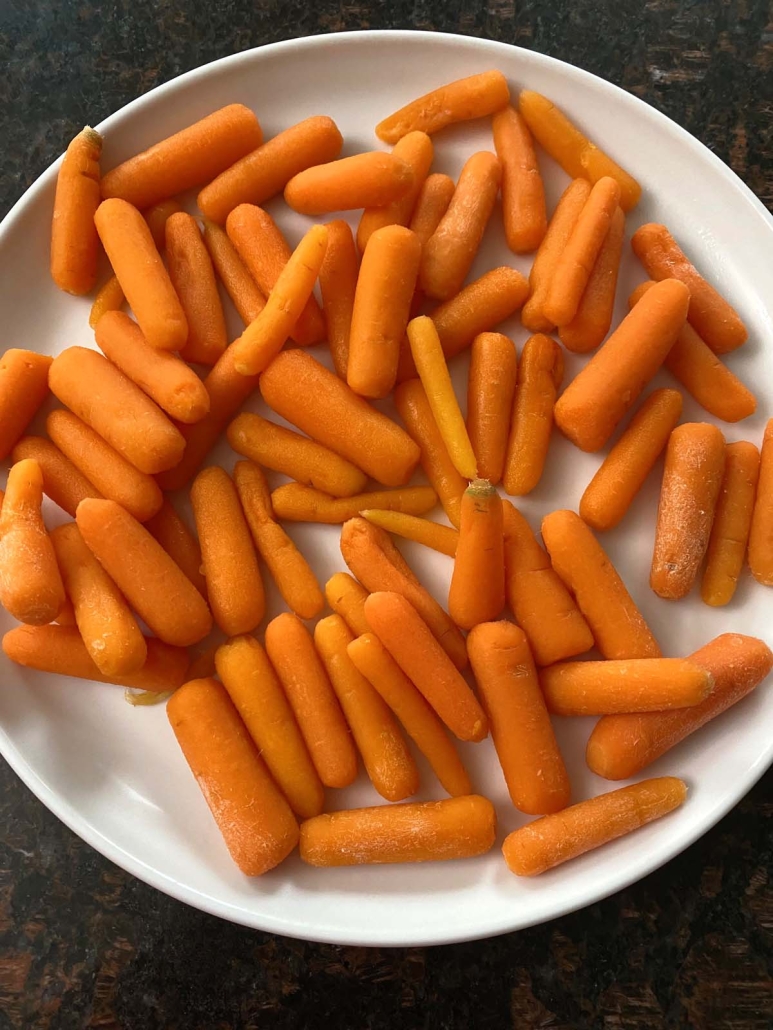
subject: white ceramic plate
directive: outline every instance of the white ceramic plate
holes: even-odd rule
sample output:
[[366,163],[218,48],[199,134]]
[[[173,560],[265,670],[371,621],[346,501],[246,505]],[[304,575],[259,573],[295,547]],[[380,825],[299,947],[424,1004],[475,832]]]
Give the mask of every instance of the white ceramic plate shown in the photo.
[[[653,825],[534,880],[517,879],[507,871],[498,846],[484,859],[424,865],[321,870],[305,867],[296,856],[265,877],[249,881],[233,865],[168,727],[164,708],[131,708],[120,689],[46,676],[15,667],[3,657],[0,697],[0,748],[5,758],[45,805],[99,852],[156,888],[205,911],[253,927],[302,938],[359,945],[433,944],[487,936],[539,923],[593,902],[645,876],[698,838],[740,799],[773,760],[773,692],[764,688],[666,756],[646,774],[679,774],[690,783],[689,799],[680,811]],[[765,304],[773,294],[773,219],[733,173],[697,141],[658,112],[603,80],[550,58],[501,44],[448,35],[401,32],[364,32],[304,39],[265,47],[216,62],[148,93],[103,123],[105,169],[229,101],[242,101],[257,112],[267,137],[308,115],[326,113],[335,118],[346,137],[346,154],[379,146],[372,129],[380,119],[412,98],[449,80],[496,66],[507,75],[515,91],[523,85],[546,94],[643,183],[644,198],[629,220],[628,233],[644,221],[665,221],[711,281],[718,282],[749,325],[750,341],[727,363],[758,392],[760,414],[740,425],[723,427],[729,440],[760,440],[766,415],[773,414],[773,326]],[[93,345],[87,319],[90,301],[58,293],[48,275],[49,228],[57,163],[23,196],[0,229],[0,303],[5,327],[3,344],[55,353],[72,344]],[[621,528],[603,541],[668,655],[684,655],[722,631],[737,630],[772,639],[773,596],[747,576],[727,609],[709,610],[695,595],[675,606],[656,598],[647,587],[659,475],[653,474]],[[555,507],[574,507],[600,459],[555,438],[544,482],[521,506],[533,524]],[[526,820],[510,805],[491,743],[463,748],[474,785],[496,803],[500,818],[499,839]],[[576,801],[618,786],[591,775],[582,757],[592,720],[557,720]],[[436,137],[436,168],[456,176],[468,154],[493,145],[487,121],[447,130]],[[289,530],[312,560],[321,580],[342,567],[335,527],[296,526]],[[444,599],[451,561],[414,545],[404,551],[427,585]],[[472,274],[509,262],[526,272],[531,259],[512,259],[495,216]],[[379,803],[376,793],[362,780],[330,801],[334,808]],[[269,205],[294,244],[308,223],[276,201]],[[618,296],[623,299],[643,274],[627,248]],[[567,179],[551,160],[542,160],[551,207]],[[457,388],[464,397],[467,359],[457,360]],[[504,327],[521,345],[526,336],[517,320]],[[223,446],[217,456],[230,469],[236,457]],[[685,419],[706,418],[688,399]],[[440,796],[427,772],[425,797]],[[51,505],[51,523],[63,515]],[[272,615],[282,609],[273,595]],[[231,311],[233,334],[240,327]]]

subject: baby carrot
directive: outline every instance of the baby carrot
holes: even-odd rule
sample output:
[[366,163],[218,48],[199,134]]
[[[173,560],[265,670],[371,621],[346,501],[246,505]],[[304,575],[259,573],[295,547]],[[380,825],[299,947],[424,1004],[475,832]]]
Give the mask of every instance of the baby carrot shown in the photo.
[[434,418],[452,461],[459,473],[467,479],[473,479],[477,474],[476,460],[454,390],[438,334],[430,317],[422,316],[412,320],[408,325],[407,331],[413,357]]
[[260,386],[263,399],[272,409],[311,437],[350,461],[385,486],[400,486],[406,483],[418,462],[419,448],[402,428],[353,392],[344,382],[305,352],[298,350],[286,350],[275,358],[261,376]]
[[112,199],[101,202],[95,216],[95,222],[101,241],[127,300],[145,337],[152,346],[167,350],[177,351],[184,347],[188,334],[188,326],[184,312],[166,269],[156,248],[147,224],[138,210],[124,200]]
[[542,520],[542,535],[554,569],[572,593],[594,636],[597,647],[605,659],[648,658],[661,657],[660,649],[644,619],[607,555],[590,530],[576,513],[569,511],[554,511]]
[[213,365],[225,349],[228,342],[225,320],[212,262],[195,218],[183,211],[172,215],[166,222],[165,231],[167,264],[170,278],[182,306],[188,327],[187,340],[180,349],[182,357],[189,362]]
[[417,235],[423,247],[434,233],[448,208],[455,189],[455,184],[449,176],[441,173],[433,173],[424,180],[418,193],[408,226]]
[[508,621],[480,623],[473,628],[468,639],[470,661],[490,724],[492,737],[512,802],[520,810],[529,814],[553,813],[567,806],[570,799],[570,783],[545,704],[527,638],[520,628]]
[[365,248],[357,281],[350,330],[346,383],[357,393],[368,398],[383,398],[390,393],[395,383],[401,342],[404,338],[421,257],[421,245],[417,237],[408,229],[400,225],[388,225],[373,232]]
[[477,254],[495,203],[501,179],[501,166],[496,156],[487,150],[472,154],[463,167],[450,203],[437,228],[422,249],[419,280],[422,289],[428,296],[444,301],[458,294]]
[[265,648],[282,685],[322,784],[327,787],[342,788],[352,784],[357,774],[357,753],[350,732],[327,674],[315,647],[311,634],[296,615],[284,612],[267,624],[265,635]]
[[255,114],[242,104],[232,104],[218,110],[127,160],[102,177],[102,197],[121,197],[141,209],[212,180],[262,143],[262,132]]
[[673,278],[656,284],[626,317],[570,384],[556,403],[554,413],[556,425],[582,451],[595,451],[603,447],[622,418],[660,367],[684,324],[689,300],[689,292],[684,284]]
[[95,333],[96,343],[108,359],[149,396],[174,420],[188,424],[198,421],[209,412],[209,396],[203,383],[189,367],[175,355],[150,346],[135,322],[122,311],[106,312],[97,326]]
[[559,345],[551,338],[542,334],[535,334],[526,341],[521,354],[519,377],[515,390],[512,418],[504,468],[503,483],[506,492],[511,495],[526,495],[537,486],[542,476],[547,456],[553,425],[553,410],[564,372],[563,356]]
[[180,203],[174,197],[154,204],[143,211],[143,216],[148,225],[157,250],[162,251],[166,245],[166,223],[172,215],[182,211]]
[[752,444],[745,441],[726,445],[724,472],[707,551],[707,559],[701,587],[701,596],[705,603],[714,606],[726,605],[733,597],[744,562],[751,523],[760,464],[759,450]]
[[364,603],[368,596],[368,592],[360,583],[347,573],[340,572],[333,575],[327,582],[325,586],[325,593],[328,604],[332,610],[343,618],[353,635],[360,636],[369,632],[369,627],[364,612]]
[[637,774],[687,737],[745,697],[767,676],[773,667],[773,653],[763,641],[752,637],[728,633],[719,636],[688,657],[689,661],[702,667],[714,678],[714,688],[706,699],[696,706],[669,711],[612,715],[601,718],[590,735],[586,751],[587,764],[592,771],[608,779],[626,779]]
[[189,681],[176,691],[167,704],[167,715],[178,742],[211,811],[233,860],[246,876],[258,876],[275,867],[293,850],[298,841],[299,829],[291,808],[275,784],[243,722],[224,687],[212,678]]
[[453,528],[422,518],[395,511],[380,509],[364,509],[359,514],[373,524],[388,532],[413,541],[450,556],[455,557],[458,541],[458,532]]
[[53,359],[48,356],[10,347],[0,357],[0,460],[5,460],[50,392],[48,378]]
[[584,178],[576,178],[565,190],[558,202],[536,254],[529,275],[529,288],[528,299],[522,309],[522,324],[532,333],[553,331],[554,325],[546,315],[544,309],[558,262],[567,245],[591,191],[589,183]]
[[581,298],[575,315],[570,322],[559,329],[559,336],[566,349],[575,353],[585,353],[594,349],[602,343],[612,324],[617,283],[625,232],[625,217],[621,208],[617,207],[612,215],[609,227]]
[[24,459],[33,459],[38,463],[42,476],[44,494],[73,518],[79,502],[87,497],[99,498],[103,496],[81,471],[51,442],[47,439],[35,436],[25,436],[16,444],[11,454],[13,464]]
[[199,472],[191,487],[191,502],[202,554],[203,568],[210,604],[215,622],[228,637],[253,631],[265,615],[265,596],[253,542],[235,486],[225,470],[217,466],[211,466]]
[[635,414],[628,426],[607,455],[583,493],[578,510],[582,519],[597,532],[613,529],[622,520],[664,448],[681,415],[683,398],[677,390],[659,389],[649,395]]
[[281,526],[275,521],[268,486],[261,469],[248,460],[236,463],[233,475],[239,497],[256,549],[266,564],[279,591],[287,605],[302,618],[314,618],[324,608],[324,597],[314,574],[306,560]]
[[537,249],[545,235],[547,224],[544,188],[531,134],[523,118],[511,105],[497,112],[492,120],[493,140],[502,169],[502,208],[505,234],[509,248],[516,254],[532,252]]
[[122,288],[116,276],[112,274],[98,291],[91,308],[89,316],[89,326],[94,329],[104,313],[121,310],[126,299]]
[[453,796],[469,795],[472,789],[468,775],[441,721],[422,695],[405,675],[374,634],[368,632],[354,639],[347,647],[347,653],[360,673],[370,682],[397,717],[419,750],[426,758],[445,790]]
[[418,613],[456,667],[463,670],[467,662],[464,638],[449,616],[430,593],[422,586],[387,533],[361,518],[354,518],[345,523],[341,532],[341,553],[348,567],[368,591],[389,591],[402,595]]
[[515,346],[509,338],[499,333],[482,333],[477,336],[472,344],[468,383],[467,406],[467,429],[476,459],[478,475],[495,484],[500,481],[504,466],[509,428],[517,377],[517,362]]
[[457,625],[468,630],[479,623],[492,621],[500,614],[505,603],[504,546],[502,504],[499,494],[487,480],[477,479],[470,484],[462,499],[459,536],[448,600],[449,614]]
[[76,624],[74,609],[71,601],[67,598],[64,606],[58,615],[55,621],[55,625],[59,627],[74,627]]
[[338,615],[331,615],[319,621],[314,629],[314,641],[348,723],[369,777],[378,793],[389,801],[399,801],[417,792],[419,785],[418,770],[392,713],[381,697],[358,670],[347,653],[347,648],[354,638],[343,619]]
[[747,330],[736,310],[700,274],[685,255],[665,226],[655,223],[650,223],[640,227],[634,234],[631,241],[634,252],[643,264],[649,276],[658,281],[668,278],[678,279],[688,287],[690,296],[688,320],[709,347],[717,354],[727,353],[742,345],[747,338]]
[[53,547],[42,518],[41,509],[43,493],[42,471],[33,459],[25,459],[12,466],[9,473],[0,516],[0,603],[18,621],[32,625],[44,625],[53,621],[65,605],[66,596]]
[[89,655],[104,677],[121,676],[136,672],[144,665],[147,657],[147,647],[139,627],[119,590],[87,547],[75,523],[68,523],[57,527],[52,533],[51,538],[66,592],[73,605],[77,626]]
[[524,629],[537,665],[543,666],[590,650],[594,645],[593,636],[588,625],[563,582],[551,565],[549,557],[540,545],[525,518],[508,500],[503,505],[504,528],[506,593],[508,602],[518,624]]
[[707,549],[716,507],[722,483],[725,460],[725,443],[723,435],[716,426],[705,423],[686,423],[673,430],[667,445],[658,511],[650,579],[651,588],[662,598],[674,600],[687,596],[692,587]]
[[327,338],[336,373],[342,379],[346,379],[348,362],[350,329],[359,269],[359,261],[351,229],[346,221],[337,220],[327,224],[328,242],[319,275],[319,283],[322,299]]
[[413,184],[405,194],[385,206],[368,208],[363,211],[357,230],[357,243],[359,250],[363,253],[370,237],[376,230],[393,225],[408,226],[419,194],[427,177],[434,155],[433,143],[425,132],[414,131],[401,138],[394,147],[393,154],[409,164],[413,173]]
[[87,294],[93,288],[96,277],[99,242],[94,223],[94,215],[100,202],[100,159],[102,148],[102,136],[95,130],[87,125],[69,144],[58,173],[52,222],[50,268],[53,280],[62,291],[77,295]]
[[510,99],[507,81],[502,72],[491,70],[453,81],[434,90],[412,101],[376,125],[376,135],[384,142],[394,144],[409,132],[419,130],[431,134],[458,122],[485,117],[494,113],[507,105]]
[[198,193],[197,203],[204,216],[216,223],[224,224],[230,211],[242,203],[260,205],[280,193],[292,177],[309,167],[331,161],[338,157],[344,140],[334,121],[327,116],[312,116],[286,129],[241,158],[223,171]]
[[766,425],[762,443],[757,492],[753,512],[749,538],[748,553],[749,567],[755,579],[764,585],[773,585],[773,418]]
[[166,643],[184,647],[201,641],[211,631],[212,621],[207,604],[179,567],[145,528],[114,501],[86,499],[78,507],[76,521],[86,544],[124,595],[129,605],[158,637]]
[[335,498],[299,483],[288,483],[277,488],[271,495],[271,502],[278,518],[294,522],[303,521],[331,524],[341,524],[358,515],[365,508],[379,508],[411,515],[421,515],[432,509],[437,502],[437,495],[431,487],[421,486],[369,492],[345,498]]
[[[145,522],[145,527],[179,567],[202,596],[206,598],[207,594],[206,580],[202,572],[202,561],[201,550],[196,538],[168,499],[164,499],[163,504],[156,514]],[[190,678],[200,678],[198,675]]]
[[413,188],[414,172],[410,164],[396,155],[377,151],[372,151],[340,159],[306,169],[289,180],[284,191],[284,199],[293,210],[302,214],[316,216],[330,212],[364,208],[383,207],[404,196]]
[[217,274],[245,326],[254,321],[265,305],[265,297],[255,282],[224,229],[208,220],[203,221],[203,240]]
[[672,812],[685,801],[687,789],[683,781],[673,776],[646,780],[578,803],[558,813],[545,816],[512,832],[503,843],[503,855],[510,871],[519,876],[534,876],[614,840]]
[[76,468],[97,489],[86,492],[85,497],[107,497],[122,505],[129,513],[142,522],[153,516],[161,506],[164,497],[153,477],[140,471],[107,443],[98,434],[69,411],[58,409],[50,413],[46,421],[46,429],[54,444]]

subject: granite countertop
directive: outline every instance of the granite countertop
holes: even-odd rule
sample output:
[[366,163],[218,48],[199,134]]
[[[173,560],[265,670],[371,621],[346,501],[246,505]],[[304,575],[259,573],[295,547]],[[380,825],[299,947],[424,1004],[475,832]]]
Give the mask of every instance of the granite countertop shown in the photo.
[[[489,1028],[601,1030],[766,1030],[773,1025],[773,774],[769,773],[718,826],[666,867],[606,901],[547,925],[485,942],[436,948],[370,949],[314,945],[247,930],[196,912],[156,892],[104,860],[48,813],[4,764],[0,765],[0,1028],[180,1030],[239,1028]],[[264,43],[314,33],[364,28],[411,28],[458,32],[505,41],[554,55],[613,81],[671,116],[727,161],[769,207],[773,207],[773,10],[767,0],[485,0],[397,0],[389,5],[368,0],[219,0],[5,0],[0,5],[0,123],[0,215],[4,213],[87,120],[93,124],[146,90],[202,63]]]

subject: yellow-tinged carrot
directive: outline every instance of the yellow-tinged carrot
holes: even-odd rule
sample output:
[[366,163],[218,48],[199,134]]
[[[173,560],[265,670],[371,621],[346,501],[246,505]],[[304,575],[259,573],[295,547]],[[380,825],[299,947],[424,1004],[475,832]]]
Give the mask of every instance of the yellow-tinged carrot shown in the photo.
[[421,515],[432,509],[437,502],[437,495],[431,487],[420,486],[378,491],[341,498],[335,498],[318,490],[296,483],[289,483],[279,487],[272,492],[271,501],[277,517],[291,521],[305,521],[332,524],[340,524],[359,515],[364,508],[379,508],[411,515]]
[[456,554],[459,533],[456,529],[422,518],[401,512],[381,509],[363,509],[359,514],[373,524],[400,537],[419,543],[452,557]]

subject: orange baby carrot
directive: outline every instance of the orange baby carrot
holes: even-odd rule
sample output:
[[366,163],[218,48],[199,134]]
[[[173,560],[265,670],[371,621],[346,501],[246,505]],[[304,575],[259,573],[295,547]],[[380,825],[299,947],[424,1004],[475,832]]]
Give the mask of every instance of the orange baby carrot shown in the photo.
[[689,661],[702,667],[713,677],[714,687],[708,697],[697,706],[672,711],[611,715],[599,720],[590,737],[586,751],[587,764],[593,772],[608,779],[625,779],[637,774],[687,737],[745,697],[767,676],[773,667],[773,653],[763,641],[752,637],[728,633],[719,636],[688,657]]
[[[163,504],[156,514],[145,522],[145,527],[180,568],[193,585],[203,597],[207,596],[206,581],[202,571],[202,561],[201,550],[196,538],[168,499],[164,499]],[[199,675],[190,678],[201,678]]]
[[375,509],[363,509],[359,514],[373,524],[391,533],[413,541],[450,556],[455,557],[458,541],[458,532],[453,528],[422,518],[400,512],[373,508]]
[[373,232],[365,248],[357,281],[351,322],[346,383],[357,393],[368,398],[383,398],[391,392],[396,378],[400,346],[405,334],[421,256],[421,245],[417,237],[408,229],[400,225],[388,225]]
[[498,111],[509,103],[509,90],[507,81],[501,71],[491,70],[457,80],[442,86],[412,101],[379,123],[375,129],[377,137],[387,143],[394,144],[409,132],[419,130],[431,134],[458,122],[485,117]]
[[232,104],[218,110],[127,160],[102,177],[102,197],[121,197],[141,209],[212,180],[217,175],[262,144],[262,134],[259,123],[253,112],[241,104]]
[[276,674],[263,648],[253,637],[244,635],[232,638],[217,650],[215,660],[218,674],[275,781],[296,814],[303,819],[321,813],[324,803],[324,792],[295,718]]
[[419,448],[403,429],[354,393],[345,383],[302,350],[286,351],[275,358],[261,376],[260,386],[263,399],[272,409],[311,437],[350,461],[385,486],[400,486],[407,482],[418,462]]
[[189,362],[213,365],[225,349],[228,342],[225,320],[212,262],[195,219],[185,212],[174,213],[166,222],[165,232],[167,263],[170,278],[182,306],[188,327],[187,340],[180,349],[181,355]]
[[687,788],[683,781],[673,776],[646,780],[578,803],[558,813],[546,816],[514,831],[504,840],[503,853],[510,872],[520,876],[534,876],[627,834],[671,812],[680,806],[686,798]]
[[101,673],[107,677],[122,676],[139,671],[146,661],[147,651],[145,640],[135,619],[118,589],[85,544],[75,522],[58,526],[50,535],[66,592],[73,605],[76,623],[88,653]]
[[477,479],[470,484],[462,499],[459,536],[448,600],[449,614],[457,625],[468,630],[479,623],[492,621],[500,614],[505,603],[504,547],[502,503],[497,490],[487,480]]
[[172,418],[182,423],[193,423],[204,417],[209,412],[209,396],[203,383],[193,371],[175,355],[150,346],[136,323],[123,312],[113,311],[105,314],[96,327],[95,338],[98,346],[109,360],[146,393]]
[[481,333],[474,339],[472,346],[468,382],[467,405],[467,429],[476,458],[478,475],[496,484],[500,481],[504,466],[509,428],[517,377],[517,359],[514,344],[508,337],[498,333]]
[[280,193],[292,177],[310,167],[328,162],[338,157],[343,143],[343,138],[334,121],[326,116],[311,116],[281,132],[232,164],[198,193],[197,205],[206,218],[223,225],[230,211],[242,203],[260,205]]
[[38,463],[43,479],[43,493],[73,517],[80,501],[87,497],[101,498],[102,495],[80,470],[52,443],[47,439],[35,436],[25,436],[16,444],[11,453],[11,458],[13,463],[26,459],[33,459]]
[[234,484],[223,468],[211,466],[199,472],[191,487],[191,503],[202,554],[203,569],[214,620],[221,630],[229,636],[250,632],[260,623],[265,613],[265,595],[251,534]]
[[537,665],[543,666],[590,650],[594,646],[593,636],[588,625],[563,582],[551,565],[549,557],[540,545],[525,518],[508,500],[503,505],[504,527],[506,592],[508,602],[517,622],[525,632]]
[[657,371],[674,343],[684,323],[689,302],[689,292],[682,282],[671,279],[656,284],[625,318],[567,388],[555,405],[554,416],[559,429],[582,450],[595,451],[603,447],[619,422]]
[[125,303],[125,295],[116,276],[112,275],[99,290],[92,305],[89,316],[89,324],[91,328],[95,328],[104,313],[111,311],[119,311]]
[[[687,321],[680,331],[675,342],[664,361],[664,366],[708,412],[725,421],[736,422],[754,413],[756,409],[756,400],[753,394],[721,361]],[[629,304],[632,308],[654,284],[652,280],[639,285],[630,296]]]
[[349,628],[355,636],[360,636],[370,631],[364,612],[364,603],[369,593],[360,583],[347,573],[340,572],[333,575],[327,582],[325,586],[325,593],[327,601],[332,610],[343,618]]
[[22,435],[49,392],[48,376],[52,361],[51,357],[11,347],[0,356],[0,460],[4,460]]
[[449,176],[441,173],[433,173],[424,180],[418,193],[408,226],[417,235],[423,247],[434,233],[448,208],[455,189],[455,184]]
[[350,732],[327,674],[315,647],[311,634],[296,615],[284,612],[266,626],[265,647],[286,694],[321,782],[324,786],[342,788],[351,784],[357,775],[357,753]]
[[515,389],[512,418],[504,468],[503,483],[506,492],[511,495],[526,495],[537,486],[542,476],[547,456],[553,425],[553,410],[564,372],[564,362],[560,347],[552,338],[537,333],[527,340],[522,350],[518,382]]
[[726,445],[724,472],[707,551],[707,559],[701,587],[701,596],[705,603],[714,606],[726,605],[733,597],[744,562],[751,523],[760,464],[759,450],[752,444],[745,441]]
[[551,332],[554,326],[544,312],[544,308],[558,262],[570,238],[591,191],[589,183],[584,178],[576,178],[564,191],[554,211],[535,256],[529,276],[529,288],[528,299],[522,309],[522,324],[531,332]]
[[66,597],[52,544],[43,521],[41,510],[43,491],[42,473],[34,460],[26,459],[13,465],[9,473],[0,518],[0,603],[18,621],[39,626],[52,622],[64,606]]
[[215,655],[219,645],[215,644],[197,650],[193,655],[186,673],[186,680],[212,677],[216,677]]
[[319,280],[327,337],[336,373],[341,379],[346,379],[349,353],[349,338],[355,294],[359,270],[359,261],[352,231],[348,223],[341,219],[328,223],[328,242],[319,275]]
[[212,621],[206,602],[179,567],[145,528],[114,501],[87,499],[79,504],[76,520],[85,542],[123,594],[130,606],[157,636],[166,643],[184,647],[199,642],[210,632]]
[[680,417],[682,409],[682,396],[677,390],[657,389],[646,398],[626,429],[607,455],[583,493],[578,510],[584,521],[596,531],[604,531],[614,528],[622,520],[660,455]]
[[357,230],[357,244],[361,253],[363,253],[370,237],[377,229],[392,225],[408,226],[417,199],[427,177],[434,155],[433,143],[425,132],[414,131],[401,138],[396,144],[393,151],[394,155],[405,161],[411,167],[413,174],[413,183],[410,189],[400,197],[385,206],[368,208],[363,211]]
[[87,294],[93,288],[96,277],[99,242],[94,223],[94,215],[100,202],[100,159],[102,148],[102,136],[87,125],[69,144],[58,173],[53,214],[51,240],[50,269],[53,280],[62,291],[77,295]]
[[542,520],[542,535],[554,569],[572,593],[594,636],[597,647],[605,659],[648,658],[661,657],[660,649],[644,619],[607,555],[585,523],[572,511],[555,511]]
[[422,290],[429,296],[444,301],[456,295],[461,288],[477,253],[494,206],[501,179],[501,166],[496,156],[486,150],[472,154],[464,165],[449,205],[436,230],[423,247],[419,279]]
[[410,796],[418,790],[419,778],[415,763],[400,731],[398,724],[388,706],[356,667],[347,653],[347,648],[354,638],[340,615],[331,615],[319,621],[314,629],[314,641],[348,723],[369,777],[378,793],[389,801],[398,801]]
[[527,639],[523,631],[512,623],[502,621],[481,623],[470,632],[468,642],[471,664],[490,724],[492,737],[512,802],[520,810],[529,814],[554,813],[569,805],[570,783],[545,704]]
[[46,429],[54,444],[76,468],[96,489],[85,493],[84,497],[107,497],[122,505],[129,513],[142,522],[153,516],[161,507],[163,496],[153,477],[141,472],[106,442],[93,430],[69,411],[59,409],[52,412],[46,421]]
[[245,326],[254,321],[265,305],[265,298],[235,248],[224,229],[204,219],[203,226],[203,240],[218,276]]
[[166,245],[166,223],[171,216],[183,210],[180,204],[174,197],[153,204],[142,212],[147,223],[158,252],[162,251]]
[[581,298],[575,315],[570,322],[559,329],[559,336],[566,349],[575,353],[585,353],[594,349],[602,343],[612,324],[617,283],[625,232],[625,217],[621,208],[617,207],[612,215],[609,227]]
[[471,793],[472,788],[466,771],[439,718],[421,694],[405,675],[374,634],[368,632],[352,641],[347,648],[348,655],[359,671],[372,684],[400,721],[406,732],[426,758],[445,790],[453,796],[463,796]]
[[188,334],[188,327],[184,311],[156,247],[147,224],[138,210],[124,200],[110,199],[101,203],[94,217],[101,241],[127,300],[143,333],[150,344],[161,349],[176,351],[184,347]]
[[295,175],[287,184],[284,191],[284,199],[293,210],[302,214],[315,216],[331,212],[362,208],[383,207],[406,195],[414,185],[414,171],[409,163],[394,154],[372,151],[314,166]]
[[727,353],[742,345],[747,337],[747,329],[736,311],[699,273],[682,251],[665,226],[655,223],[650,223],[640,227],[633,235],[631,242],[635,254],[642,262],[649,276],[658,281],[668,278],[674,278],[683,282],[689,289],[690,297],[688,320],[710,348],[717,354]]
[[748,559],[750,570],[757,581],[768,586],[773,585],[773,418],[767,422],[763,438],[757,492],[753,512],[748,545]]
[[248,876],[260,875],[275,867],[293,850],[298,841],[299,829],[289,805],[275,784],[243,722],[223,686],[212,678],[189,681],[176,691],[167,705],[167,715],[178,742],[211,811],[231,855],[241,872]]
[[271,495],[271,503],[278,518],[295,522],[301,521],[331,524],[340,524],[358,515],[365,508],[381,508],[410,515],[421,515],[432,509],[437,502],[437,495],[431,487],[421,486],[369,492],[346,498],[336,498],[298,483],[288,483],[277,488]]
[[508,245],[515,254],[527,253],[537,249],[545,235],[547,224],[544,188],[531,134],[521,115],[510,105],[497,112],[492,120],[493,139],[497,155],[502,168],[502,206],[505,234]]
[[289,607],[300,617],[309,619],[318,615],[324,606],[324,597],[314,574],[306,560],[281,526],[275,521],[268,486],[261,469],[249,461],[240,461],[234,467],[234,481],[256,549],[266,564],[278,590]]
[[667,445],[658,511],[650,579],[651,588],[662,598],[674,600],[686,596],[691,589],[707,549],[716,507],[722,483],[725,461],[725,440],[718,427],[705,423],[686,423],[673,430]]
[[397,593],[404,597],[418,613],[456,667],[463,670],[467,661],[464,638],[447,613],[420,583],[387,533],[361,518],[354,518],[345,523],[341,532],[341,552],[348,567],[368,591],[388,591]]

